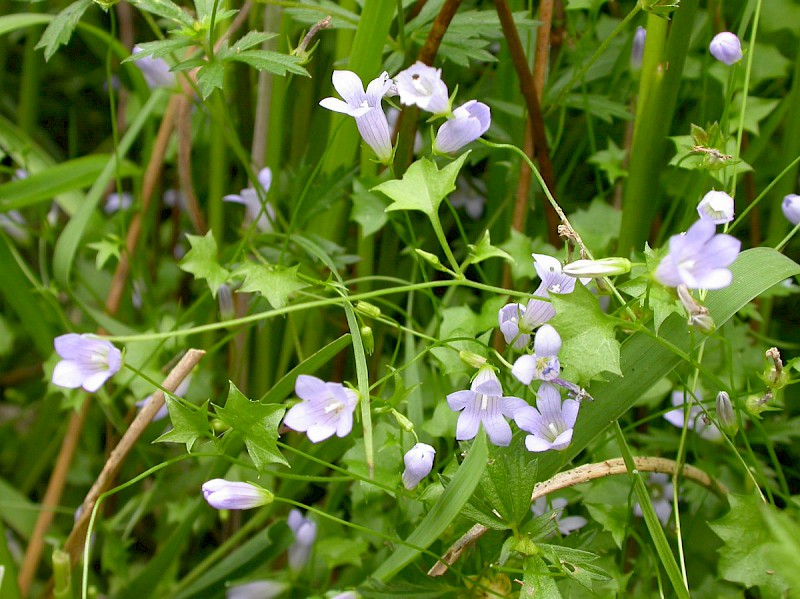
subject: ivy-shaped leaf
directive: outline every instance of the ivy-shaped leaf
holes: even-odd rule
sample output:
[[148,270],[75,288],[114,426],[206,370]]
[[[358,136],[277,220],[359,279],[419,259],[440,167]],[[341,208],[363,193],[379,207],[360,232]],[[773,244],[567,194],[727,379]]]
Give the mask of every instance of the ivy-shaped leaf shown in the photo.
[[567,373],[577,376],[581,385],[586,385],[592,379],[605,372],[621,375],[620,366],[620,345],[615,336],[615,322],[602,312],[596,297],[578,282],[571,294],[550,294],[551,301],[556,311],[556,316],[551,323],[562,337],[562,346],[559,358]]
[[269,463],[279,463],[289,466],[287,462],[277,447],[278,429],[286,408],[279,404],[263,404],[257,401],[252,401],[242,394],[231,381],[228,397],[224,407],[214,406],[218,418],[242,436],[249,454],[256,468],[261,472]]
[[436,217],[438,209],[441,203],[448,194],[455,190],[455,180],[470,152],[467,152],[440,170],[434,161],[427,158],[423,158],[413,163],[400,180],[391,180],[374,187],[372,191],[380,191],[391,199],[392,203],[385,211],[408,210],[415,210],[423,212],[431,218]]
[[278,309],[287,305],[289,296],[294,292],[307,286],[307,284],[301,281],[297,276],[298,266],[283,268],[274,266],[248,263],[239,267],[233,273],[235,277],[244,277],[244,281],[239,291],[244,292],[256,292],[264,296],[274,308]]
[[490,234],[487,229],[477,244],[469,244],[468,247],[470,251],[469,264],[475,264],[490,258],[501,258],[509,262],[514,262],[513,257],[507,252],[491,244]]
[[205,279],[215,298],[218,288],[227,281],[230,275],[229,271],[219,264],[217,256],[217,245],[211,230],[204,236],[187,235],[191,248],[180,262],[179,269],[194,275],[196,279]]
[[190,407],[166,395],[167,408],[173,428],[160,436],[154,442],[186,443],[187,451],[191,452],[192,447],[198,438],[210,438],[214,437],[208,418],[208,401],[197,407]]

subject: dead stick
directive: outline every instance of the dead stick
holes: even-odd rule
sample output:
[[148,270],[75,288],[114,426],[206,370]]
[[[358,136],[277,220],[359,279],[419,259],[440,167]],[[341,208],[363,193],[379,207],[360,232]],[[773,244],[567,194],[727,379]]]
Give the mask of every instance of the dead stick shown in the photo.
[[[542,176],[552,193],[555,189],[555,178],[546,137],[543,118],[534,80],[528,66],[524,51],[513,17],[506,0],[496,0],[495,6],[520,84],[520,88],[526,103],[531,131],[537,158]],[[557,232],[558,218],[549,205],[545,202],[545,216],[547,221],[548,237],[551,243],[555,245],[559,244],[559,237]]]
[[[537,484],[534,488],[531,499],[532,502],[553,492],[599,478],[615,475],[627,474],[628,470],[622,458],[615,458],[598,463],[588,464],[557,474],[549,480]],[[490,529],[480,524],[476,524],[457,540],[428,572],[429,576],[439,576],[444,574],[450,566],[456,562],[464,551],[465,551]],[[686,479],[701,485],[718,495],[725,496],[729,491],[723,484],[715,480],[702,470],[689,465],[682,465],[681,473]],[[679,467],[678,463],[670,459],[654,457],[634,457],[637,472],[658,472],[673,475]]]
[[61,495],[72,460],[75,453],[90,403],[91,398],[87,395],[78,411],[71,413],[67,429],[42,502],[42,508],[37,518],[36,523],[24,556],[18,579],[20,593],[24,598],[28,595],[45,543],[44,539],[55,515],[55,507],[59,504]]
[[[95,503],[100,495],[109,489],[115,479],[128,455],[165,401],[164,393],[160,388],[151,397],[135,418],[109,456],[101,472],[89,491],[81,506],[82,511],[64,545],[64,550],[69,553],[72,564],[76,563],[81,555],[88,525]],[[162,387],[172,393],[206,354],[204,350],[189,349],[164,380]]]

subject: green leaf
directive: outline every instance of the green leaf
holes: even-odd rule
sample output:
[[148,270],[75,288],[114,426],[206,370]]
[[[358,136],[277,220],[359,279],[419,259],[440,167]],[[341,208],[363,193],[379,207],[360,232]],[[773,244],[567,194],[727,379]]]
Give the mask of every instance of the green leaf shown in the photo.
[[534,279],[538,276],[534,267],[532,253],[539,253],[552,256],[556,255],[557,251],[555,247],[538,239],[533,240],[522,233],[512,229],[510,238],[498,246],[512,257],[511,268],[512,277],[516,282],[524,278]]
[[535,461],[524,445],[522,435],[518,435],[509,447],[499,447],[492,445],[490,449],[490,459],[481,481],[480,488],[485,498],[507,523],[517,526],[530,514],[531,504],[531,497],[537,478]]
[[392,203],[385,211],[406,210],[415,210],[423,212],[432,218],[436,216],[441,203],[448,194],[455,190],[455,180],[466,159],[470,152],[466,152],[440,171],[435,162],[427,158],[423,158],[413,163],[400,180],[391,180],[374,187],[371,191],[380,191],[391,199]]
[[355,539],[336,537],[329,537],[318,542],[315,547],[316,556],[324,561],[329,569],[332,570],[340,566],[349,565],[360,567],[362,566],[362,556],[369,553],[369,545],[366,539],[360,538]]
[[562,596],[554,579],[554,574],[550,572],[548,566],[539,555],[526,556],[523,584],[519,595],[520,599],[561,599]]
[[79,21],[83,14],[92,3],[92,0],[77,0],[65,8],[53,19],[45,30],[35,49],[44,48],[44,54],[46,62],[50,59],[59,46],[68,43]]
[[367,237],[381,229],[387,221],[386,208],[387,206],[384,198],[366,189],[360,181],[356,180],[354,183],[354,192],[352,196],[353,207],[351,215],[352,220],[356,221],[362,227],[362,236]]
[[[768,590],[771,596],[781,596],[788,589],[788,585],[774,570],[773,562],[774,556],[771,545],[772,535],[761,511],[762,503],[757,495],[743,495],[729,494],[728,499],[731,509],[724,517],[708,525],[726,543],[719,551],[719,575],[726,580],[743,584],[747,587],[759,586]],[[793,559],[797,565],[796,554]]]
[[469,244],[468,246],[471,254],[469,260],[470,264],[475,264],[490,258],[501,258],[509,262],[513,262],[512,256],[505,251],[497,247],[491,245],[490,234],[487,229],[477,244]]
[[224,84],[224,68],[222,63],[215,60],[200,68],[197,74],[197,85],[204,100],[216,89],[222,89]]
[[487,462],[488,455],[486,434],[481,430],[469,449],[468,455],[457,471],[437,502],[407,539],[408,544],[398,547],[389,557],[373,574],[373,578],[384,583],[389,580],[419,555],[421,549],[426,549],[438,538],[457,516],[479,483]]
[[237,41],[230,49],[231,52],[238,53],[249,49],[255,46],[259,45],[268,40],[273,38],[278,34],[255,31],[250,31]]
[[256,292],[264,296],[274,308],[278,309],[287,305],[289,296],[300,289],[307,287],[307,284],[299,280],[297,273],[299,266],[295,266],[287,269],[275,266],[249,263],[241,266],[234,271],[233,277],[243,277],[244,281],[239,291],[246,292]]
[[141,43],[137,43],[136,46],[140,51],[126,58],[121,62],[133,62],[149,56],[153,58],[164,58],[181,49],[194,45],[194,43],[190,38],[182,37],[173,38]]
[[[97,154],[71,160],[45,168],[25,178],[0,185],[0,212],[27,207],[39,203],[52,201],[54,196],[70,191],[87,187],[95,182],[108,163],[113,160],[113,155]],[[138,167],[129,161],[122,160],[116,173],[121,179],[139,173]]]
[[285,76],[287,72],[298,75],[310,77],[309,73],[301,64],[302,60],[298,57],[271,51],[258,49],[260,50],[249,50],[225,55],[225,60],[229,60],[242,62],[251,66],[259,71],[267,71],[280,76]]
[[97,250],[96,263],[96,269],[101,270],[107,261],[114,256],[118,261],[121,256],[121,249],[123,245],[122,239],[115,235],[109,235],[100,241],[88,244],[89,248]]
[[228,280],[230,273],[218,263],[217,254],[217,244],[212,233],[209,229],[205,236],[186,235],[191,247],[178,266],[184,271],[194,275],[195,279],[206,279],[213,296],[215,297],[219,287]]
[[263,471],[269,463],[279,463],[289,466],[287,462],[277,447],[278,429],[285,410],[284,406],[279,404],[266,404],[250,400],[242,394],[231,381],[228,397],[224,407],[214,406],[216,413],[220,420],[242,435],[249,454],[259,472]]
[[185,443],[189,453],[197,439],[214,437],[208,418],[208,400],[198,407],[191,407],[166,395],[166,401],[170,419],[173,428],[155,439],[154,443]]
[[192,29],[194,20],[189,13],[174,3],[170,0],[130,0],[130,4],[141,10],[164,18],[177,25],[186,27]]
[[576,283],[574,291],[569,294],[550,294],[551,301],[557,313],[551,323],[562,338],[562,347],[559,358],[569,378],[573,373],[583,385],[604,372],[620,375],[620,345],[615,336],[615,322],[603,313],[595,296],[580,283]]

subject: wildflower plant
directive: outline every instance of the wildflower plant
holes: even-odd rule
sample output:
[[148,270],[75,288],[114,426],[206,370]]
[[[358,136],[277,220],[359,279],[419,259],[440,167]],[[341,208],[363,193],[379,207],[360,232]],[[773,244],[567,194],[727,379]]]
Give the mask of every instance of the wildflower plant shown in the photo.
[[797,451],[798,224],[800,220],[796,123],[797,9],[792,0],[716,5],[668,0],[573,3],[550,20],[547,3],[472,2],[226,3],[180,0],[42,2],[36,14],[13,2],[0,21],[6,67],[0,73],[0,492],[0,596],[54,596],[305,597],[484,596],[787,596],[800,585],[794,559],[800,550]]

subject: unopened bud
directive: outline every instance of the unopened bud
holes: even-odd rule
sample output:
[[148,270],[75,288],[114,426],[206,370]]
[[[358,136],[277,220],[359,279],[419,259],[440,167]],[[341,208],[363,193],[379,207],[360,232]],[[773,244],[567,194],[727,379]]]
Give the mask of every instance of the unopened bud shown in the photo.
[[419,249],[415,249],[415,252],[430,265],[435,269],[444,272],[451,274],[456,274],[442,264],[438,256],[432,253]]
[[414,430],[414,426],[412,422],[404,415],[398,411],[392,408],[391,413],[394,417],[402,429],[407,432],[411,432]]
[[380,308],[368,302],[362,301],[357,301],[354,307],[356,311],[365,316],[373,318],[377,318],[381,316],[382,313]]
[[789,382],[789,378],[783,367],[783,364],[780,352],[775,346],[766,351],[765,355],[773,364],[772,368],[768,369],[765,373],[765,381],[770,388],[775,389],[779,389],[784,387]]
[[459,353],[460,360],[469,366],[478,369],[482,367],[487,363],[487,359],[479,355],[472,352],[462,350]]
[[404,459],[405,469],[402,476],[403,483],[406,489],[410,490],[416,487],[422,479],[426,477],[430,472],[433,465],[435,454],[435,449],[430,445],[423,443],[418,443],[404,454]]
[[364,347],[366,351],[369,355],[372,355],[374,351],[374,337],[373,333],[372,328],[366,325],[360,326],[360,333]]
[[596,260],[578,260],[563,266],[562,273],[575,278],[596,278],[624,274],[630,272],[631,268],[631,264],[629,260],[621,257],[612,257]]
[[727,392],[721,391],[717,394],[716,403],[716,413],[719,424],[724,431],[730,435],[735,435],[738,430],[738,423],[736,417],[735,411],[730,398]]

